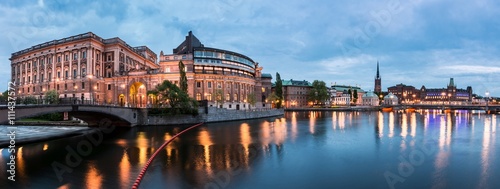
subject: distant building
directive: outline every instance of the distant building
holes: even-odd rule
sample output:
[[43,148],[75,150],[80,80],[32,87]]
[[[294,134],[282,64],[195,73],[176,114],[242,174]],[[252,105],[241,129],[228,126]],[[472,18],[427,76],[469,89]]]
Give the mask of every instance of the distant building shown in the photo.
[[433,104],[445,103],[455,104],[459,104],[472,103],[472,99],[473,91],[471,86],[469,86],[465,89],[458,89],[455,84],[453,78],[450,78],[449,85],[445,88],[427,88],[424,86],[422,86],[419,92],[420,99],[422,103]]
[[332,105],[350,105],[347,102],[350,102],[352,98],[351,97],[348,92],[351,91],[352,93],[357,92],[357,97],[358,97],[355,103],[355,104],[360,105],[361,105],[363,101],[362,100],[363,96],[365,93],[365,91],[361,89],[362,88],[355,86],[357,87],[342,85],[340,85],[335,84],[331,86],[330,91],[332,91]]
[[306,107],[310,105],[307,99],[307,95],[309,91],[310,91],[312,87],[311,83],[305,80],[299,81],[301,80],[295,80],[291,79],[289,80],[282,80],[283,94],[284,101],[282,105],[286,108],[305,107]]
[[399,103],[407,104],[408,103],[413,103],[417,100],[419,96],[418,94],[418,90],[416,90],[414,86],[402,84],[403,83],[392,86],[388,88],[388,92],[393,94],[398,97],[399,101]]
[[397,96],[391,93],[390,93],[384,97],[384,103],[382,104],[387,105],[398,105],[398,101],[399,101]]
[[374,91],[375,93],[379,93],[379,95],[382,91],[380,90],[382,89],[381,84],[381,79],[379,71],[379,63],[377,60],[377,69],[375,78],[375,82]]
[[362,99],[363,103],[362,105],[365,106],[378,106],[379,104],[379,98],[376,94],[371,91],[368,92],[364,94]]

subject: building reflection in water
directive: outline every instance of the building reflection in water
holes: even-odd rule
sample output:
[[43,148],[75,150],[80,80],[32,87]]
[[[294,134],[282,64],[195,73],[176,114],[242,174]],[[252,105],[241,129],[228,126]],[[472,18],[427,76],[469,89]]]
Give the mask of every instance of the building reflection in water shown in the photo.
[[246,168],[249,164],[248,159],[249,153],[249,148],[251,143],[252,145],[252,139],[250,133],[250,126],[247,124],[249,123],[244,123],[240,125],[240,141],[243,147],[244,151],[244,163]]
[[137,141],[137,147],[139,150],[139,163],[141,166],[145,164],[148,158],[147,156],[147,152],[149,147],[149,140],[148,140],[145,132],[137,132],[137,138],[136,143]]
[[450,151],[451,135],[452,129],[451,114],[449,113],[446,115],[441,115],[439,122],[439,143],[438,141],[439,146],[438,151],[434,164],[435,165],[434,184],[432,188],[444,188],[446,185],[445,172],[445,168],[448,166],[449,162]]
[[377,133],[377,134],[379,138],[383,137],[384,123],[384,114],[382,112],[378,112],[378,118],[377,127],[376,127],[378,132]]
[[480,180],[479,184],[477,188],[489,188],[488,181],[489,178],[492,171],[493,171],[490,166],[491,166],[491,158],[490,156],[494,154],[495,146],[495,140],[496,126],[497,128],[496,121],[496,115],[491,115],[491,118],[487,117],[484,118],[484,126],[482,146],[481,155],[481,173]]
[[210,137],[210,133],[208,132],[206,127],[203,127],[199,133],[198,138],[199,142],[203,147],[203,153],[204,164],[205,170],[206,170],[208,175],[212,175],[212,170],[211,155],[210,148],[212,144],[213,146],[213,142]]
[[316,118],[317,120],[316,115],[319,112],[312,111],[311,113],[310,111],[309,118],[309,132],[312,134],[316,133],[315,132]]
[[292,141],[296,141],[295,140],[297,137],[298,132],[297,127],[297,117],[296,112],[292,112],[291,121],[291,137]]
[[124,149],[122,157],[119,164],[119,175],[121,186],[121,188],[125,188],[129,187],[131,168],[131,167],[128,154],[127,153],[126,149]]
[[94,162],[90,162],[88,165],[88,169],[85,176],[85,181],[87,188],[103,188],[101,187],[103,179],[102,176],[96,166]]
[[389,115],[389,132],[388,137],[391,138],[393,137],[394,133],[394,120],[395,122],[394,116],[394,112],[390,112]]
[[410,122],[411,132],[410,134],[414,139],[416,135],[417,122],[416,113],[414,112],[415,113],[411,113]]

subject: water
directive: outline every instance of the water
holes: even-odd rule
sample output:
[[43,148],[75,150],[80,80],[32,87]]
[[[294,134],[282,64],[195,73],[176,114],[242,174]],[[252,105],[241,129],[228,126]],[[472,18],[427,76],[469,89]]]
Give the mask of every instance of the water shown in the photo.
[[[185,134],[162,150],[151,165],[141,183],[141,188],[389,188],[393,186],[397,188],[500,188],[500,150],[496,150],[500,134],[495,132],[498,127],[496,115],[473,114],[469,112],[457,112],[450,114],[428,111],[413,113],[352,112],[287,112],[284,118],[278,118],[208,124]],[[177,127],[135,127],[135,128],[115,128],[112,133],[104,135],[104,141],[88,150],[84,144],[87,138],[77,137],[27,145],[17,150],[16,182],[7,182],[7,172],[0,172],[0,188],[79,188],[130,188],[140,171],[154,151],[166,140],[183,128]],[[64,162],[68,153],[67,146],[77,150],[78,144],[84,153],[79,163],[69,164]],[[5,170],[9,153],[3,148],[0,163],[0,169]],[[60,182],[53,167],[54,162],[59,162],[64,171]]]

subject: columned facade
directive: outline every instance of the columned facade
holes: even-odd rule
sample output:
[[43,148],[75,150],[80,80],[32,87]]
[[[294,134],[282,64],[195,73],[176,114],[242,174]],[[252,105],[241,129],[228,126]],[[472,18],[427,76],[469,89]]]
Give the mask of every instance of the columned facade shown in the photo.
[[160,54],[158,62],[157,55],[145,46],[132,47],[119,38],[104,39],[91,32],[86,33],[44,43],[12,54],[11,61],[12,81],[16,83],[17,96],[21,98],[32,97],[43,100],[47,91],[56,90],[62,99],[78,103],[106,104],[133,107],[146,107],[154,103],[154,98],[147,95],[147,91],[153,89],[165,80],[178,84],[180,76],[178,65],[179,61],[184,61],[188,83],[188,92],[190,96],[198,100],[208,100],[210,106],[222,107],[232,109],[248,109],[252,105],[257,108],[270,107],[270,103],[265,102],[263,96],[269,95],[271,84],[270,78],[262,77],[261,69],[256,62],[244,55],[230,51],[205,47],[190,31],[185,41],[169,55]]

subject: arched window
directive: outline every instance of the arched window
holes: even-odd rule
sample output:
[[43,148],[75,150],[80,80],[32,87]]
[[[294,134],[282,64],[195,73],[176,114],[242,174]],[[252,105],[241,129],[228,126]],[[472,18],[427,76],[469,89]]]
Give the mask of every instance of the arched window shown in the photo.
[[201,99],[201,95],[202,94],[198,93],[196,95],[196,100],[200,101]]

